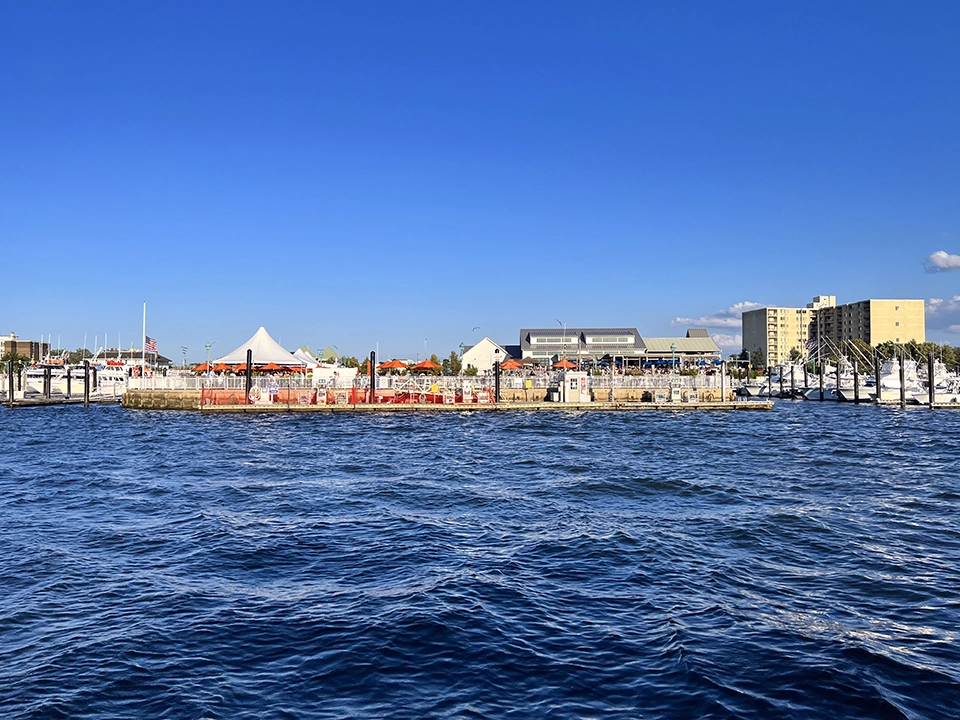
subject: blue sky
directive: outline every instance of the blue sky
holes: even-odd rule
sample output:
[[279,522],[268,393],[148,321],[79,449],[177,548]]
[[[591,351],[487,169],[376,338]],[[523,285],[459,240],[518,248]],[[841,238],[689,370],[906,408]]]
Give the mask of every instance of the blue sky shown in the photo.
[[398,3],[240,2],[197,3],[37,2],[0,4],[0,235],[5,266],[2,332],[78,347],[108,333],[109,345],[140,343],[143,301],[147,301],[148,331],[169,358],[205,359],[204,343],[216,341],[213,356],[231,351],[263,325],[287,348],[336,346],[344,354],[362,356],[378,346],[382,357],[441,355],[486,336],[516,344],[520,327],[629,326],[650,337],[682,335],[688,325],[707,326],[728,350],[738,349],[739,309],[750,304],[801,306],[820,293],[848,302],[871,298],[927,299],[927,339],[960,345],[960,89],[960,4],[861,2]]

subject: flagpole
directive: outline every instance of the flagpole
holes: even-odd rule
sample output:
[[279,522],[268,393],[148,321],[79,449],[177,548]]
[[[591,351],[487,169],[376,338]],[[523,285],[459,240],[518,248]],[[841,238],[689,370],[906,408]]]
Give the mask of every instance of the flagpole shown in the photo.
[[146,351],[145,347],[146,341],[146,300],[143,303],[143,337],[141,367],[141,383],[145,377],[145,361]]

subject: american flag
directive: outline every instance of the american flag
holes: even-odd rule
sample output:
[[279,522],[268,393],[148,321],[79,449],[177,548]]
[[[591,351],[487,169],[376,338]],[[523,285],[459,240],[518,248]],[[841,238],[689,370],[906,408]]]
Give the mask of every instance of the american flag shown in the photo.
[[148,336],[146,336],[145,341],[145,351],[151,353],[156,354],[158,353],[156,341],[155,339]]
[[813,349],[817,344],[817,340],[810,340],[806,341],[805,346],[806,349],[809,350]]

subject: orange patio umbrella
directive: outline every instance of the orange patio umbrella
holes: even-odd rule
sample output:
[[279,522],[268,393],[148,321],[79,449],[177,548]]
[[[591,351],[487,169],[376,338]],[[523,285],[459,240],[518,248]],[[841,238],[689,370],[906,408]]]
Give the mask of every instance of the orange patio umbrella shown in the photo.
[[203,363],[193,368],[193,372],[200,373],[207,372],[210,368],[207,363]]
[[271,362],[260,368],[260,371],[271,372],[281,371],[285,369],[281,366],[275,363]]
[[562,359],[564,360],[559,361],[552,366],[555,368],[559,368],[568,369],[576,367],[576,364],[567,359]]
[[393,359],[388,361],[381,363],[377,366],[379,370],[380,369],[404,369],[408,366],[400,360]]
[[214,372],[224,372],[230,370],[230,366],[224,363],[220,363],[213,367]]
[[502,363],[500,365],[501,370],[514,370],[522,368],[524,364],[510,357],[509,359]]
[[[242,363],[232,367],[231,370],[235,373],[245,373],[247,368],[246,363]],[[253,366],[251,366],[254,370]]]
[[424,360],[411,367],[412,370],[421,370],[426,371],[439,369],[441,366],[429,359]]

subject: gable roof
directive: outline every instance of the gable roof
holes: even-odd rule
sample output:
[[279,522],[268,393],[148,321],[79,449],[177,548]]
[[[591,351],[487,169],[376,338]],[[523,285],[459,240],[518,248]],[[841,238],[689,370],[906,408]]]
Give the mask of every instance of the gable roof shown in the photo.
[[264,327],[260,327],[258,331],[246,342],[231,352],[217,359],[213,363],[224,363],[230,365],[245,363],[248,349],[252,350],[252,364],[257,365],[263,365],[271,362],[283,366],[300,366],[305,364],[277,343],[269,334]]
[[600,336],[629,337],[628,343],[603,343],[604,348],[614,348],[642,352],[645,347],[644,341],[636,328],[584,328],[570,327],[562,328],[558,326],[551,328],[538,328],[520,329],[520,351],[559,349],[563,347],[567,349],[576,348],[570,343],[534,343],[534,337],[544,337],[561,338],[566,332],[566,337],[576,336],[579,343],[583,343],[583,347],[587,346],[587,337]]
[[463,353],[465,355],[475,349],[484,344],[488,344],[494,348],[498,348],[506,355],[508,354],[506,348],[486,336],[484,338],[475,344],[470,346],[465,346]]
[[704,338],[709,337],[708,331],[704,328],[691,328],[687,330],[686,337],[689,338]]
[[[672,352],[687,353],[721,353],[720,348],[712,338],[690,337],[692,338],[644,338],[648,353],[668,354]],[[671,345],[675,345],[675,349],[671,349]]]

